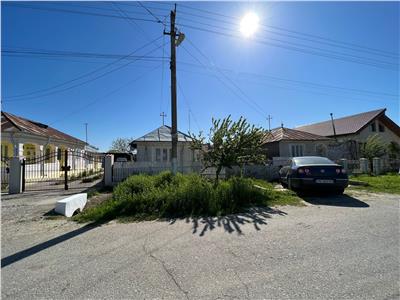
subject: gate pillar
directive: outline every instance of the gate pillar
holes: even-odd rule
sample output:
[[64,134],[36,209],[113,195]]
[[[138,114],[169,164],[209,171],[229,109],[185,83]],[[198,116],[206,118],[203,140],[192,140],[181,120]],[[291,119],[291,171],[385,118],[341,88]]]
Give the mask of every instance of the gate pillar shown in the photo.
[[107,186],[112,186],[113,184],[113,176],[112,176],[114,160],[114,155],[110,154],[112,155],[106,155],[104,159],[104,185]]
[[22,184],[24,173],[23,175],[22,169],[22,165],[20,160],[19,157],[14,157],[10,159],[10,164],[9,185],[9,194],[14,194],[21,193],[22,191]]

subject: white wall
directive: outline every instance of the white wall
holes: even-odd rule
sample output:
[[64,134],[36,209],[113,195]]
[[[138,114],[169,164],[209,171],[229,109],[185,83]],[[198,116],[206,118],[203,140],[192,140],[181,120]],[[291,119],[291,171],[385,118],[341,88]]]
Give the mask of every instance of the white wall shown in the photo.
[[[155,163],[160,165],[165,164],[170,164],[171,160],[171,142],[137,142],[137,162],[140,163],[146,162],[149,163]],[[190,149],[191,142],[178,142],[178,164],[185,166],[191,165],[192,163],[197,161],[196,152]],[[160,160],[157,161],[156,153],[156,149],[160,149]],[[166,160],[164,160],[163,153],[164,149],[167,150],[167,155]]]

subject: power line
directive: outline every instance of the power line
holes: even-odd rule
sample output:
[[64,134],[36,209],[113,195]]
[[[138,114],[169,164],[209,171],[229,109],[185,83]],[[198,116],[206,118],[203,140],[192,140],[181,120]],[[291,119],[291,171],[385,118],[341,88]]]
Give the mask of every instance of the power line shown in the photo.
[[[399,95],[390,93],[373,91],[368,90],[358,89],[333,85],[324,84],[306,81],[303,81],[275,76],[263,74],[241,72],[237,75],[242,75],[246,76],[255,77],[286,82],[291,83],[306,85],[310,85],[317,88],[342,90],[346,92],[354,92],[362,94],[369,94],[373,96],[379,96],[399,97]],[[180,64],[196,67],[203,67],[202,65],[190,63],[182,61],[179,61]],[[235,70],[221,67],[219,69],[226,72],[237,73]]]
[[[302,32],[281,27],[277,26],[269,25],[261,23],[262,26],[266,28],[271,28],[279,31],[283,31],[316,39],[316,40],[327,41],[333,43],[345,45],[363,50],[368,50],[377,53],[385,53],[392,56],[396,57],[400,54],[392,52],[360,45],[353,43],[341,41],[330,38],[325,37],[318,35],[307,33]],[[234,19],[237,21],[241,19],[239,17],[231,16],[202,9],[192,7],[185,4],[180,4],[181,7],[201,12],[209,15],[213,15],[229,19]],[[213,20],[224,22],[228,21],[216,19],[214,18]],[[196,15],[203,18],[206,16],[202,16]]]
[[119,19],[125,19],[127,18],[132,20],[141,21],[147,22],[158,23],[158,22],[152,19],[137,18],[131,17],[124,17],[113,15],[105,14],[90,12],[85,12],[77,10],[63,9],[52,8],[44,7],[40,7],[25,5],[19,4],[17,5],[9,3],[6,3],[2,5],[13,7],[16,8],[24,8],[38,10],[54,12],[67,13],[85,15],[114,18]]
[[[351,54],[331,50],[298,43],[280,39],[269,36],[267,41],[273,41],[277,42],[298,47],[304,47],[319,51],[330,53],[332,54],[348,56],[354,58],[367,60],[373,62],[385,64],[391,64],[390,62],[369,58]],[[186,21],[202,25],[220,29],[225,30],[232,31],[232,29],[218,25],[206,23],[183,17],[179,19]],[[279,36],[285,36],[297,39],[308,41],[315,43],[315,41],[311,39],[307,38],[301,38],[291,35],[279,33],[269,30],[264,30],[264,31],[275,34]],[[360,51],[358,50],[354,50],[353,48],[340,46],[341,48],[348,49],[354,51]],[[340,47],[338,46],[331,43],[321,43],[326,44],[334,47]],[[238,25],[231,22],[227,22],[232,25]],[[371,51],[361,51],[362,52],[366,52],[372,54]],[[392,56],[382,55],[394,59]],[[372,53],[373,54],[377,55],[376,53]]]
[[[82,85],[89,83],[93,81],[101,78],[107,75],[123,68],[138,60],[134,60],[115,68],[110,70],[95,77],[68,87],[58,90],[40,95],[36,96],[30,96],[22,98],[16,99],[13,101],[8,100],[3,102],[27,101],[26,100],[34,99],[39,97],[43,97],[53,95],[53,94],[63,92]],[[159,47],[152,50],[145,54],[145,55],[150,54],[154,52],[160,48],[161,47]]]
[[[263,86],[268,85],[274,87],[280,88],[286,90],[284,91],[290,90],[297,91],[314,94],[327,96],[334,97],[347,100],[365,101],[376,102],[374,103],[379,102],[386,103],[387,101],[383,102],[378,99],[371,99],[363,98],[363,99],[346,96],[341,95],[336,93],[337,94],[330,92],[324,92],[313,90],[306,90],[296,87],[298,88],[284,86],[273,83],[267,82],[269,83],[264,83],[262,84]],[[180,71],[183,72],[191,73],[195,74],[199,74],[212,77],[214,78],[217,77],[213,74],[202,73],[198,72],[188,71],[184,69],[181,68]],[[251,83],[256,83],[252,81],[251,81]],[[398,100],[394,100],[392,101],[396,101]]]
[[201,51],[195,44],[190,41],[190,39],[187,39],[187,40],[193,48],[195,48],[200,55],[207,60],[210,64],[211,65],[227,80],[245,97],[256,106],[259,110],[265,114],[267,114],[266,113],[262,107],[256,102],[249,97],[232,79],[225,74],[212,62],[210,58]]
[[[178,81],[177,84],[177,85],[180,92],[183,97],[184,100],[189,110],[189,114],[191,114],[192,115],[198,129],[200,131],[201,129],[198,122],[196,117],[192,111],[189,100],[186,97],[185,93],[184,93],[182,88],[179,83]],[[190,132],[190,129],[189,130]]]
[[[242,101],[248,105],[255,111],[264,117],[265,117],[264,113],[260,111],[257,107],[253,106],[252,104],[248,102],[248,100],[241,95],[239,94],[229,85],[216,74],[214,74],[214,77],[217,79],[226,87],[237,97]],[[210,69],[211,68],[205,65],[195,56],[188,50],[182,45],[182,48],[193,58],[197,61],[204,67],[208,69]]]
[[157,22],[165,25],[165,22],[162,22],[155,14],[154,15],[152,11],[145,6],[139,1],[137,1],[138,4],[146,10],[149,14],[155,18]]
[[122,58],[124,60],[132,59],[151,60],[157,60],[159,61],[164,58],[160,56],[145,56],[133,55],[109,54],[100,53],[84,52],[72,52],[56,50],[28,50],[6,49],[1,49],[2,56],[27,57],[31,56],[36,57],[34,56],[44,57],[48,56],[53,57],[91,58],[104,59],[118,59]]
[[[28,93],[22,94],[6,97],[4,97],[4,99],[17,98],[29,96],[35,94],[42,93],[68,84],[76,81],[90,76],[115,64],[116,63],[128,57],[145,48],[150,45],[153,41],[150,41],[150,42],[136,49],[127,55],[123,56],[112,62],[106,65],[89,72],[81,75],[75,78],[69,80],[65,82],[55,85],[51,87],[34,91]],[[141,57],[137,57],[133,62],[138,60]],[[163,36],[159,36],[155,41],[159,39]],[[124,64],[123,66],[127,65],[128,64]],[[130,64],[131,62],[127,63]]]
[[[363,65],[366,65],[380,68],[394,71],[398,71],[396,66],[386,65],[372,63],[362,60],[349,58],[342,56],[324,53],[318,52],[311,50],[290,46],[287,46],[283,44],[278,44],[262,40],[253,39],[253,41],[264,45],[277,47],[285,49],[304,53],[324,57],[331,58],[347,62],[351,62]],[[243,39],[239,36],[234,34],[222,32],[214,30],[206,29],[186,24],[178,24],[178,25],[197,30],[215,34],[219,35],[239,39]]]
[[105,95],[98,97],[94,100],[83,106],[78,109],[74,110],[68,114],[61,118],[57,120],[50,123],[49,125],[52,125],[70,117],[70,116],[78,113],[83,112],[88,113],[85,109],[108,97],[112,95],[129,85],[139,80],[152,71],[153,71],[160,67],[162,65],[158,65],[158,66],[142,74],[113,90]]

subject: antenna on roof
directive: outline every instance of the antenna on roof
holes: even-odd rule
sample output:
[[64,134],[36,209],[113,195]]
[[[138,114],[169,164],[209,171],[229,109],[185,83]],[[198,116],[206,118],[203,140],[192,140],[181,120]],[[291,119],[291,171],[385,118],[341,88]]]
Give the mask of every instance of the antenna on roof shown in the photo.
[[333,113],[330,113],[331,119],[333,130],[335,140],[337,141],[336,133],[334,121],[333,117]]
[[167,115],[163,112],[161,113],[160,114],[161,118],[162,116],[162,124],[164,127],[165,123],[164,125],[164,119]]
[[269,114],[267,118],[268,122],[268,130],[271,131],[271,123],[270,123],[272,118]]

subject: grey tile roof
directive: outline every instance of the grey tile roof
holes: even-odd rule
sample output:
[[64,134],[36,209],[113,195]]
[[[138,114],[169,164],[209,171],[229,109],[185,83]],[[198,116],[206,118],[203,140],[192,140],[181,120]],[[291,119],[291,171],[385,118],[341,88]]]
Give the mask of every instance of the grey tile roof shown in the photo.
[[[142,142],[146,141],[151,142],[163,142],[170,141],[172,140],[171,131],[171,127],[164,125],[146,134],[145,135],[134,140],[130,143],[138,142]],[[183,133],[179,131],[178,132],[178,142],[188,142],[192,141],[192,140],[189,135]]]
[[291,129],[283,127],[279,127],[279,128],[272,129],[271,132],[267,132],[264,141],[266,143],[276,142],[284,140],[291,141],[311,141],[330,140],[330,138],[306,132],[293,129]]
[[[341,135],[352,134],[356,133],[367,125],[371,121],[384,113],[387,109],[381,109],[362,113],[345,117],[334,119],[335,129],[337,135]],[[296,127],[295,129],[323,136],[333,136],[334,134],[331,119],[326,121],[317,123],[303,126]]]

